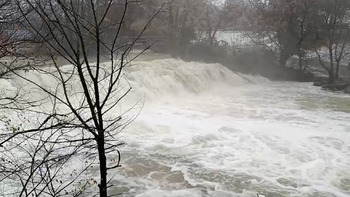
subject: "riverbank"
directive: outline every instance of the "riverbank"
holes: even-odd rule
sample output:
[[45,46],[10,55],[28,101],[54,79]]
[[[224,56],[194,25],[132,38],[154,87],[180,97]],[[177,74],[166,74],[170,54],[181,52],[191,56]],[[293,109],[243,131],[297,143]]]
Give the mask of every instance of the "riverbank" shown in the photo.
[[328,83],[328,75],[326,71],[325,71],[321,68],[314,66],[313,67],[313,71],[316,75],[317,76],[315,80],[314,81],[314,86],[316,86],[320,87],[324,90],[333,91],[341,91],[345,93],[350,94],[350,71],[346,65],[342,64],[340,67],[339,74],[339,78],[334,81],[336,82],[332,83]]
[[320,79],[314,82],[314,86],[322,87],[322,89],[332,91],[343,91],[345,93],[350,94],[350,81],[347,80],[343,78],[338,79],[333,83],[331,83],[331,84],[327,82],[327,78],[320,78]]

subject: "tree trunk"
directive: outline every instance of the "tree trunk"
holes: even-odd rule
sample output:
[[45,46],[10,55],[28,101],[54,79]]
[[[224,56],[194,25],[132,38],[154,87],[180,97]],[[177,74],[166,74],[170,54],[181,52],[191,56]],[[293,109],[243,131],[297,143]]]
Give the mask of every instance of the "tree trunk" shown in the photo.
[[302,59],[302,55],[298,55],[299,61],[298,59],[299,69],[301,71],[303,71],[303,64]]
[[100,197],[107,197],[107,167],[104,143],[104,135],[103,131],[99,131],[99,135],[97,141],[98,146],[98,150],[100,165],[100,183],[99,187],[100,193]]
[[329,75],[328,82],[329,84],[333,84],[335,80],[334,72],[332,68],[331,71],[330,69],[328,73]]
[[331,59],[330,65],[330,69],[328,71],[329,79],[328,77],[328,82],[329,84],[333,84],[335,80],[334,68],[334,64],[332,60]]
[[[328,83],[330,84],[334,83],[335,79],[334,72],[334,64],[333,53],[333,49],[331,47],[329,48],[330,62],[330,68],[328,72],[329,76]],[[329,45],[331,46],[333,45]]]
[[287,55],[281,51],[280,55],[279,64],[281,67],[285,67],[288,59],[289,59],[288,55]]
[[339,77],[340,65],[340,61],[337,61],[336,64],[336,70],[335,75],[335,79],[338,79]]

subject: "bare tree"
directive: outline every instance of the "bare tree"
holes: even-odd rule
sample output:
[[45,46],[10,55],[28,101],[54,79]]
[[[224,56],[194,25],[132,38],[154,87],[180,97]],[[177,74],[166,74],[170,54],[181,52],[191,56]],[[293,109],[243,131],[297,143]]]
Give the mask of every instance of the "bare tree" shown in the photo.
[[[106,197],[114,175],[109,173],[120,166],[120,154],[118,147],[124,143],[117,138],[118,133],[134,119],[135,115],[123,116],[137,105],[122,112],[117,110],[132,88],[123,76],[123,69],[139,56],[128,58],[129,54],[150,23],[161,10],[162,6],[152,15],[135,40],[127,43],[122,41],[121,34],[127,11],[130,5],[137,1],[95,0],[54,0],[48,1],[12,0],[24,19],[23,26],[35,36],[35,42],[41,43],[51,58],[49,67],[31,67],[42,76],[50,78],[50,84],[45,84],[20,72],[11,71],[17,78],[31,87],[30,91],[40,97],[41,106],[33,106],[28,110],[42,114],[37,119],[37,127],[29,130],[20,128],[13,133],[9,132],[2,135],[1,146],[8,146],[3,153],[10,152],[7,150],[18,147],[17,144],[21,143],[33,144],[24,148],[31,161],[24,167],[19,166],[9,171],[11,175],[6,177],[20,176],[27,179],[19,179],[22,186],[21,195],[46,193],[53,196],[64,194],[74,196],[84,194],[80,191],[67,190],[68,186],[76,182],[81,173],[86,172],[86,167],[72,179],[66,184],[62,180],[57,184],[52,184],[56,174],[63,176],[60,170],[78,157],[85,161],[90,165],[99,166],[93,169],[100,175],[97,180],[99,189],[99,196]],[[107,18],[114,15],[110,13],[113,6],[120,6],[122,11],[118,20]],[[59,63],[59,59],[69,62],[70,66],[64,66]],[[28,176],[21,176],[24,172]],[[82,184],[87,185],[89,180]],[[149,49],[148,45],[143,51]],[[93,176],[94,172],[89,171]]]
[[207,35],[207,39],[210,45],[210,46],[214,46],[216,39],[216,35],[218,31],[224,24],[223,24],[225,20],[224,19],[225,16],[224,15],[226,14],[220,6],[216,5],[214,1],[208,0],[206,1],[205,16],[203,17],[205,22],[203,23],[205,24],[204,27],[205,30]]
[[[350,32],[348,20],[350,8],[350,2],[345,0],[334,0],[330,1],[321,1],[319,5],[319,17],[322,21],[318,21],[317,36],[324,38],[322,44],[327,48],[328,54],[328,58],[329,64],[325,63],[325,59],[320,53],[319,49],[315,49],[320,65],[328,72],[329,78],[329,83],[334,83],[335,79],[339,77],[340,64],[343,59],[347,56],[346,49],[349,43],[349,34]],[[333,65],[336,64],[336,67]]]
[[147,5],[144,5],[144,9],[149,10],[153,10],[154,5],[162,5],[165,1],[164,8],[154,22],[158,31],[166,40],[169,52],[173,55],[177,56],[179,51],[183,48],[180,48],[189,44],[191,40],[196,39],[196,31],[199,27],[200,18],[203,10],[203,5],[205,5],[205,0],[193,0],[189,1],[185,0],[151,0],[147,1]]
[[312,33],[312,27],[315,1],[303,0],[287,0],[277,1],[250,0],[251,13],[249,14],[250,20],[253,24],[255,33],[258,34],[262,41],[258,40],[255,41],[257,44],[266,46],[274,52],[278,54],[279,65],[283,67],[289,58],[295,55],[299,56],[299,69],[303,70],[302,60],[304,55],[305,43]]

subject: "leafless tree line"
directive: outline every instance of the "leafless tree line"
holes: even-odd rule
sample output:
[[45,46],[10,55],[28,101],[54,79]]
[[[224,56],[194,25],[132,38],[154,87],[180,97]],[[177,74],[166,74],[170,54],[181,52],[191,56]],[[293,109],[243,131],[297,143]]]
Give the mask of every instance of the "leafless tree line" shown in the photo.
[[[332,1],[322,0],[318,1],[312,0],[273,1],[251,0],[248,6],[250,21],[254,24],[256,33],[262,38],[263,42],[257,40],[257,43],[261,44],[270,49],[279,55],[278,60],[280,66],[285,66],[287,61],[291,56],[295,55],[299,57],[299,69],[302,71],[306,69],[305,58],[307,51],[315,51],[317,62],[328,72],[329,83],[333,83],[339,77],[340,65],[349,54],[346,49],[349,45],[349,36],[350,30],[349,26],[350,6],[349,1],[343,0],[330,0]],[[321,54],[322,48],[326,48],[328,58]]]

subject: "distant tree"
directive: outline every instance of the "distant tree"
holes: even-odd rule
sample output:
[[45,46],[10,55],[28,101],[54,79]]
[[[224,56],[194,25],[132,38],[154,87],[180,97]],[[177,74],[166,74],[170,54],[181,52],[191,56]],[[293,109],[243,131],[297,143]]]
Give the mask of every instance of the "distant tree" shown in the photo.
[[246,30],[251,29],[251,27],[249,23],[249,21],[247,21],[247,15],[248,9],[247,2],[243,0],[226,0],[222,6],[223,18],[223,29],[234,30]]
[[224,11],[223,6],[221,6],[217,5],[215,1],[209,0],[206,1],[205,9],[205,13],[203,17],[203,25],[202,29],[205,30],[206,34],[206,38],[210,46],[214,46],[216,41],[216,35],[220,28],[224,27],[224,22],[226,22],[224,19],[226,13]]
[[[320,65],[328,72],[329,78],[329,83],[333,83],[339,76],[340,64],[349,53],[345,51],[349,45],[350,41],[349,37],[350,35],[349,19],[350,15],[350,1],[344,0],[324,0],[318,2],[318,13],[317,17],[320,19],[317,23],[317,35],[318,39],[322,41],[322,45],[326,47],[328,52],[328,60],[320,54],[320,49],[315,48],[315,51],[318,57]],[[325,61],[329,62],[328,66]]]
[[[204,10],[205,0],[170,0],[165,2],[164,9],[160,13],[155,20],[153,24],[161,35],[165,38],[167,47],[169,51],[172,55],[177,56],[182,47],[190,44],[190,41],[196,39],[196,34],[199,29],[200,18]],[[154,7],[158,7],[163,4],[164,0],[151,0],[144,4],[144,9],[150,11],[154,10],[153,6]]]
[[250,20],[252,23],[253,31],[258,34],[261,39],[256,41],[259,45],[264,45],[273,51],[278,54],[278,61],[280,66],[285,66],[288,59],[294,55],[299,56],[299,67],[301,71],[303,67],[302,60],[304,54],[303,49],[305,41],[312,33],[311,29],[313,21],[314,10],[313,8],[316,1],[310,0],[274,0],[270,1],[258,0],[250,0],[250,6],[251,12],[249,16]]

